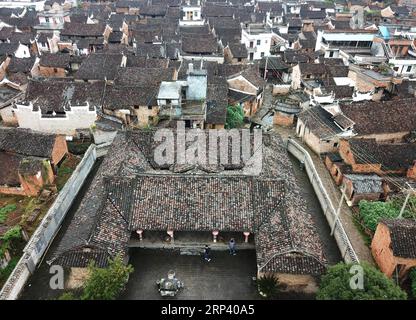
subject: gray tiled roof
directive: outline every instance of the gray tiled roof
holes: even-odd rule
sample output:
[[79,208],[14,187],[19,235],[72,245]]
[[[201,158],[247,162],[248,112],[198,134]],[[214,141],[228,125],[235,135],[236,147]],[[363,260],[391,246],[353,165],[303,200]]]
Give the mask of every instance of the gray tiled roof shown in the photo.
[[[181,174],[173,174],[170,168],[153,167],[149,159],[149,152],[153,152],[153,131],[120,132],[115,139],[58,247],[55,256],[59,258],[62,254],[80,246],[91,245],[98,247],[113,256],[118,253],[124,256],[131,232],[140,227],[159,230],[171,227],[181,230],[208,230],[214,228],[222,228],[226,230],[254,230],[258,268],[278,272],[284,272],[314,274],[323,269],[325,261],[320,240],[311,217],[302,198],[291,168],[291,164],[282,142],[276,134],[264,134],[263,139],[263,167],[259,176],[250,176],[246,167],[240,167],[229,170],[221,170],[209,174],[204,170],[194,170]],[[277,259],[278,256],[283,256],[285,260]]]
[[414,259],[416,258],[416,222],[412,219],[386,219],[381,221],[383,223],[388,227],[390,231],[391,241],[391,247],[393,251],[394,256],[398,257]]

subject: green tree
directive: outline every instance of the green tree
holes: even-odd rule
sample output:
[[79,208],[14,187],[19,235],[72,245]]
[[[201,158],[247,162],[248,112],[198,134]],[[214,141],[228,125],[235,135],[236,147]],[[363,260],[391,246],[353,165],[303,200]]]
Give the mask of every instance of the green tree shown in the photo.
[[227,129],[238,128],[242,127],[242,126],[244,122],[244,112],[241,106],[239,105],[229,105],[227,108],[226,122],[225,127]]
[[326,273],[322,277],[317,296],[317,300],[402,300],[407,298],[407,294],[390,279],[374,267],[367,264],[361,264],[363,271],[363,288],[351,288],[350,281],[355,274],[354,272],[350,273],[351,267],[355,264],[349,264],[339,263],[339,264],[329,267]]
[[86,282],[81,297],[82,300],[112,300],[116,299],[123,289],[128,281],[129,274],[133,272],[133,267],[130,265],[125,266],[120,256],[117,256],[114,260],[110,260],[108,268],[99,268],[91,264],[89,267],[90,276]]

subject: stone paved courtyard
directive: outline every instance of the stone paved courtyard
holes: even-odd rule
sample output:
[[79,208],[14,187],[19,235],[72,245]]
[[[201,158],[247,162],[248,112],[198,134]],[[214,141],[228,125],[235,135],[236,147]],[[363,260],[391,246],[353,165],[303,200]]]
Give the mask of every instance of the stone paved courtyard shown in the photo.
[[180,255],[177,251],[169,250],[132,249],[131,254],[130,263],[134,266],[135,270],[131,276],[125,293],[123,294],[122,299],[173,299],[171,298],[161,298],[157,289],[155,281],[162,277],[166,277],[169,270],[174,270],[178,279],[183,282],[185,286],[175,299],[200,299],[204,300],[219,299],[258,299],[255,286],[252,277],[256,275],[256,259],[254,250],[240,250],[236,256],[230,256],[228,252],[224,251],[212,251],[212,260],[209,262],[204,262],[200,256]]

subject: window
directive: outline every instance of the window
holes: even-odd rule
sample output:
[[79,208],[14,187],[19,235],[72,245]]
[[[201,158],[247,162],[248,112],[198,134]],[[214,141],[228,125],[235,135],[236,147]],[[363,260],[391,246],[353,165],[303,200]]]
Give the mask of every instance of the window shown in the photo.
[[261,44],[261,40],[257,40],[257,45],[260,45]]
[[253,48],[253,41],[250,41],[250,45],[249,43],[250,48]]
[[57,68],[54,68],[54,72],[57,73],[58,69],[57,71]]
[[261,57],[264,57],[264,52],[261,52]]
[[329,56],[331,59],[334,55],[334,52],[332,51],[330,51]]
[[407,66],[406,72],[411,72],[412,66]]
[[237,59],[239,63],[240,62],[242,61],[242,58],[239,58]]

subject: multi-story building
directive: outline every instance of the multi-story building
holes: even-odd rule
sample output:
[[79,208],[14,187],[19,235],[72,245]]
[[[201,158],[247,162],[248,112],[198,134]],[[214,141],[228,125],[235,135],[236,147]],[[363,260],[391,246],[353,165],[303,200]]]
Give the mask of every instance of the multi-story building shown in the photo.
[[248,56],[250,61],[259,60],[265,56],[270,55],[270,49],[277,45],[286,43],[286,40],[282,38],[271,29],[268,25],[260,24],[249,24],[247,27],[242,29],[242,33],[241,42],[245,44],[248,52]]

